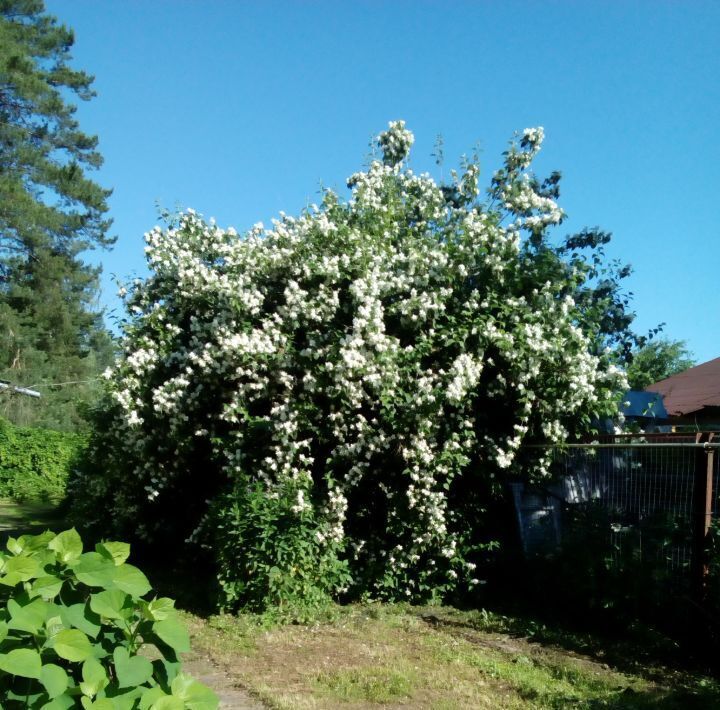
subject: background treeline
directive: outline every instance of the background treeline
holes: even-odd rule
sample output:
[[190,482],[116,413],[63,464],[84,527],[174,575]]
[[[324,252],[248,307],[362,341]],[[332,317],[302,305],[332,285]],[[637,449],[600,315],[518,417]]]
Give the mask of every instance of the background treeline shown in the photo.
[[63,497],[70,472],[85,449],[87,442],[86,436],[74,433],[15,426],[6,420],[0,418],[0,497],[9,497],[18,500],[58,500]]

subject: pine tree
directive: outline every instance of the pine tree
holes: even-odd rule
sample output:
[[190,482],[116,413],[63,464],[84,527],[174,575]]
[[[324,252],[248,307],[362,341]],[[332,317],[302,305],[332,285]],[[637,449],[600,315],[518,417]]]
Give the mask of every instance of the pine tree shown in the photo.
[[69,430],[78,426],[77,400],[87,397],[91,387],[50,388],[41,386],[53,382],[92,380],[111,353],[111,342],[97,305],[99,269],[86,265],[79,256],[88,249],[111,246],[107,200],[110,193],[88,177],[88,172],[101,166],[102,158],[97,149],[97,138],[83,133],[75,116],[76,108],[67,98],[91,99],[93,77],[68,65],[74,38],[71,31],[45,12],[43,0],[0,0],[0,378],[24,385],[39,385],[44,397],[40,402],[5,395],[0,402],[0,411],[19,423],[41,424]]

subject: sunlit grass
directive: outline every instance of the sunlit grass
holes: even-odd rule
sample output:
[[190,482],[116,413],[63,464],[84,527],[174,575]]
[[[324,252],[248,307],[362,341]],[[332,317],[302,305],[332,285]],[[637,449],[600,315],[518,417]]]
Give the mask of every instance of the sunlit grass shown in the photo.
[[[624,708],[640,710],[720,707],[720,685],[711,678],[649,664],[639,668],[631,663],[607,664],[600,640],[558,631],[555,637],[560,644],[542,644],[517,633],[531,624],[487,613],[465,612],[446,607],[415,608],[404,605],[371,604],[336,608],[323,616],[323,620],[311,625],[268,625],[262,617],[248,615],[212,617],[206,620],[188,615],[198,645],[232,671],[236,679],[273,707],[291,710],[346,707],[477,708]],[[571,650],[584,645],[598,652],[587,655]],[[499,627],[514,627],[516,634],[500,631]]]

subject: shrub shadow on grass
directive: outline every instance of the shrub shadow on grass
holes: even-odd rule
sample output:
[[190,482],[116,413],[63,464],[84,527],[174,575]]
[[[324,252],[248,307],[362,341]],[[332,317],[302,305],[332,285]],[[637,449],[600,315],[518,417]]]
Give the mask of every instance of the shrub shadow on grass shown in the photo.
[[20,502],[9,499],[0,499],[0,545],[4,547],[9,537],[16,537],[23,534],[37,534],[49,529],[55,532],[60,532],[68,527],[65,521],[66,512],[61,504],[54,502],[44,502],[30,501]]
[[[580,632],[568,629],[557,623],[550,624],[528,617],[507,616],[487,611],[462,611],[445,608],[437,610],[418,610],[418,617],[432,628],[460,636],[480,646],[487,646],[511,655],[521,653],[527,645],[553,650],[595,663],[600,670],[615,671],[645,679],[650,683],[646,689],[624,688],[614,697],[596,701],[590,700],[582,707],[595,708],[635,708],[642,710],[651,708],[672,709],[720,707],[720,683],[707,676],[709,663],[697,663],[697,659],[689,659],[676,643],[646,627],[638,626],[628,629],[625,638]],[[488,635],[479,638],[473,631]]]

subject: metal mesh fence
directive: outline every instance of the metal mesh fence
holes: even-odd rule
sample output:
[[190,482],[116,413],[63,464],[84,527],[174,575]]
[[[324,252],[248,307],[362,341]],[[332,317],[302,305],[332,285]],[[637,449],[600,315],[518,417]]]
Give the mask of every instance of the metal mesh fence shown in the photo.
[[[553,485],[516,489],[515,497],[523,543],[527,552],[543,551],[576,536],[591,532],[581,527],[594,526],[606,538],[609,564],[621,565],[629,559],[641,564],[652,563],[676,575],[689,571],[693,549],[694,488],[697,478],[698,450],[718,449],[718,439],[706,434],[703,444],[695,434],[657,434],[655,435],[610,437],[593,444],[577,445],[552,449]],[[720,451],[713,458],[711,507],[713,516],[720,513]]]

